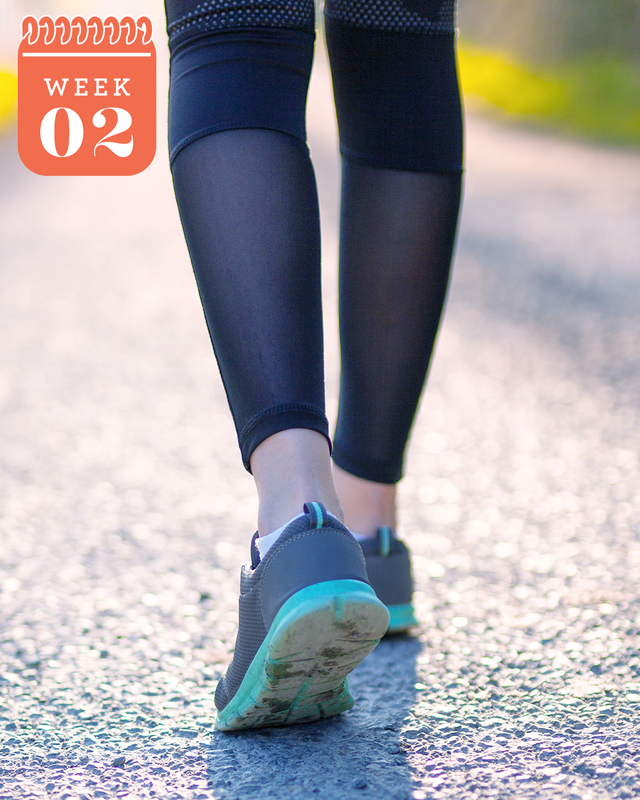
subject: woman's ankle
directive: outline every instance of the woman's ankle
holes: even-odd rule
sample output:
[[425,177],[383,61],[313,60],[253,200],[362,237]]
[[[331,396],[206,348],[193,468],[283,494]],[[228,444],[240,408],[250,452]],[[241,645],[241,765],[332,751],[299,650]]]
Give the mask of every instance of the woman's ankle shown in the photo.
[[258,529],[260,535],[264,536],[286,524],[301,512],[304,503],[311,501],[321,502],[331,514],[342,520],[343,512],[333,482],[328,443],[323,435],[310,429],[291,429],[276,433],[261,443],[252,454],[250,461],[259,496]]
[[371,537],[375,536],[377,529],[386,526],[395,529],[397,525],[396,500],[396,484],[385,484],[368,481],[348,473],[333,463],[333,474],[334,482],[340,502],[344,512],[344,522],[350,530],[363,536]]

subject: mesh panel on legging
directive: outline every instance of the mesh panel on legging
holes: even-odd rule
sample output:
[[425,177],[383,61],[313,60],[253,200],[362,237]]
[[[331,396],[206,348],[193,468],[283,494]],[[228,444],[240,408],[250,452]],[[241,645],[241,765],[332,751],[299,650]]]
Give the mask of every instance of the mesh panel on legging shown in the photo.
[[461,186],[460,175],[413,172],[367,166],[343,160],[340,262],[340,327],[342,360],[340,404],[333,451],[334,460],[341,468],[363,479],[392,484],[401,478],[404,449],[425,378],[446,293],[451,257],[455,238]]
[[212,32],[219,31],[235,31],[250,29],[258,29],[262,27],[303,31],[314,34],[314,0],[202,0],[165,0],[167,27],[172,54],[185,43]]
[[172,170],[181,218],[210,333],[238,433],[245,467],[253,450],[264,438],[284,428],[305,427],[329,435],[324,409],[324,392],[320,282],[320,247],[319,216],[315,179],[306,144],[287,134],[263,129],[240,129],[214,133],[189,144],[175,157]]
[[438,34],[445,33],[453,33],[455,29],[455,0],[375,0],[325,0],[325,15],[352,27],[375,29],[386,31]]

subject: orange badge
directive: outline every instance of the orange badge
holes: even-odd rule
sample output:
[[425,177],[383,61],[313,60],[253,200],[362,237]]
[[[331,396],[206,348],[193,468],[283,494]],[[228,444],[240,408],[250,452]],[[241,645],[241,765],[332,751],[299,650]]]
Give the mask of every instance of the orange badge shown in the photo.
[[134,175],[146,169],[154,158],[156,146],[156,53],[152,38],[152,22],[146,17],[121,19],[77,16],[71,20],[63,15],[56,18],[27,16],[23,21],[18,63],[18,143],[21,160],[32,172],[43,175]]

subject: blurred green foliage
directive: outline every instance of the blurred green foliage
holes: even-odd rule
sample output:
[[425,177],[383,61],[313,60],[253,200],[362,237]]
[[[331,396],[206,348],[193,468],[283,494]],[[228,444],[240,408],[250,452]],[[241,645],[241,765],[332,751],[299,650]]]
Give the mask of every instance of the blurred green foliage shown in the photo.
[[587,56],[608,56],[640,62],[640,0],[459,0],[458,24],[463,38],[476,44],[502,50],[523,61],[538,65],[562,62]]
[[460,66],[462,84],[466,99],[514,118],[520,118],[556,129],[612,143],[640,145],[640,0],[460,0],[459,25],[461,33]]

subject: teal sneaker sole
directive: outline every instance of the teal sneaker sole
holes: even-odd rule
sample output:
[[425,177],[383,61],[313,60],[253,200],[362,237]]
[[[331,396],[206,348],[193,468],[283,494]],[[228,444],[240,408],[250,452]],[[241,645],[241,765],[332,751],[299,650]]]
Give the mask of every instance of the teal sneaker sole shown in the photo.
[[368,585],[356,580],[325,581],[296,592],[281,608],[234,697],[216,717],[216,729],[223,731],[233,731],[251,728],[279,726],[315,721],[338,714],[351,708],[354,702],[348,688],[346,677],[375,647],[388,628],[389,612]]
[[411,627],[418,625],[413,606],[410,602],[407,604],[388,606],[390,617],[389,625],[387,633],[398,633],[405,632]]

